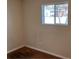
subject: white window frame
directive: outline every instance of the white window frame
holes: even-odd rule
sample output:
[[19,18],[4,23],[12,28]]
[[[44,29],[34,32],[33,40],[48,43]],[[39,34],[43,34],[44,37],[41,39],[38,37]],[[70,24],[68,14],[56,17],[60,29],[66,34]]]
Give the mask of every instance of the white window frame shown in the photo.
[[[69,22],[68,23],[68,19],[67,20],[67,24],[57,24],[56,21],[56,15],[54,15],[54,24],[47,24],[43,21],[45,21],[44,16],[44,6],[46,5],[42,5],[42,24],[49,25],[62,25],[67,26]],[[62,5],[60,4],[46,4],[49,5],[54,5],[54,11],[55,9],[54,14],[56,14],[56,5]],[[69,4],[67,3],[61,3],[64,4]],[[68,15],[66,16],[68,17]]]

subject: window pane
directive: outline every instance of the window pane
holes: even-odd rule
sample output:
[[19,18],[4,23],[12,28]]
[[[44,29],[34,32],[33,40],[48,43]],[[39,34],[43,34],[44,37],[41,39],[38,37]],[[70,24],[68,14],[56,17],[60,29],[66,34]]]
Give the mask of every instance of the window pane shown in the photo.
[[68,4],[62,4],[60,5],[56,5],[56,23],[59,24],[57,23],[62,24],[67,24],[68,16]]
[[45,17],[45,24],[54,24],[54,17]]
[[45,5],[44,8],[44,16],[47,17],[54,16],[54,5]]
[[68,24],[68,4],[61,4],[57,5],[43,5],[43,11],[42,16],[43,14],[42,18],[42,20],[43,18],[42,23],[47,24],[66,24],[64,25]]
[[54,5],[45,5],[44,8],[44,20],[45,18],[44,23],[47,24],[54,24]]
[[59,24],[60,22],[58,17],[56,17],[56,23]]

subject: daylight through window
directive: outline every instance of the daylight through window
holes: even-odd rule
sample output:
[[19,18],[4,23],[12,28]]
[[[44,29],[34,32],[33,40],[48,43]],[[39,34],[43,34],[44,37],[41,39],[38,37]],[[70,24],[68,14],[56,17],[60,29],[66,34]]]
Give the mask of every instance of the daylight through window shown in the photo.
[[42,8],[42,23],[45,24],[63,24],[67,25],[68,23],[68,4],[60,4],[58,5],[43,5]]

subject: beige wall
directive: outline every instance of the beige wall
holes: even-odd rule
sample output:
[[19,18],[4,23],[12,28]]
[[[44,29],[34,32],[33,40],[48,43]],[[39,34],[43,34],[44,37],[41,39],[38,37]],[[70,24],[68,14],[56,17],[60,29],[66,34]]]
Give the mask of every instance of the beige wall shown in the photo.
[[[26,44],[24,45],[28,45],[41,49],[46,50],[53,53],[67,57],[70,57],[70,49],[71,51],[70,46],[71,43],[70,40],[71,42],[70,38],[71,40],[70,35],[70,23],[69,26],[62,26],[46,25],[42,25],[41,23],[41,19],[40,14],[41,16],[41,10],[40,8],[42,0],[24,0],[24,3],[23,0],[8,0],[8,1],[7,5],[8,3],[7,10],[8,10],[7,25],[8,30],[7,31],[8,35],[7,33],[7,46],[8,50],[7,48],[8,51],[13,49],[17,47]],[[48,0],[47,4],[48,3],[55,3],[55,2],[56,1],[56,3],[59,2],[61,1],[59,0],[55,0],[55,1],[53,0]],[[69,22],[70,20],[70,9],[69,10]],[[69,8],[70,8],[70,4],[69,3]],[[23,3],[23,7],[22,9],[22,5]]]
[[[41,13],[41,9],[40,8],[42,0],[24,0],[24,4],[23,2],[24,6],[24,22],[25,34],[24,32],[25,36],[25,41],[26,39],[25,44],[26,45],[30,45],[30,46],[45,50],[53,53],[67,57],[71,58],[70,57],[70,49],[71,51],[70,47],[70,43],[71,45],[70,40],[71,42],[70,33],[70,23],[69,26],[61,26],[47,25],[42,25],[41,22],[41,16],[40,18]],[[52,0],[47,1],[50,3],[54,3],[54,1]],[[69,22],[70,20],[70,11],[69,13]],[[59,0],[54,0],[57,2],[58,1],[59,3]],[[69,7],[70,9],[70,6]]]
[[22,6],[22,1],[20,0],[7,0],[7,5],[8,3],[7,8],[7,50],[9,51],[17,47],[22,45],[24,40],[23,35],[23,19],[22,15],[23,17]]

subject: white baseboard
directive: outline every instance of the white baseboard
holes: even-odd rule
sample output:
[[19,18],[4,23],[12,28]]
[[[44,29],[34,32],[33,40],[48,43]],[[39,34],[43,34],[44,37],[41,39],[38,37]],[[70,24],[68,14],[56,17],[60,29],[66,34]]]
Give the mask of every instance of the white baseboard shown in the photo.
[[28,47],[42,52],[52,55],[59,57],[63,59],[71,59],[60,55],[58,55],[54,53],[49,52],[45,50],[40,49],[35,47],[33,47],[29,45],[22,45],[20,46],[6,52],[8,53],[12,52],[23,47]]
[[12,52],[25,46],[26,45],[22,45],[20,46],[19,46],[11,50],[7,51],[7,53],[11,53]]
[[52,53],[45,50],[40,49],[35,47],[29,46],[31,45],[26,45],[26,47],[28,47],[39,51],[52,55],[59,57],[63,59],[71,59],[63,56]]

